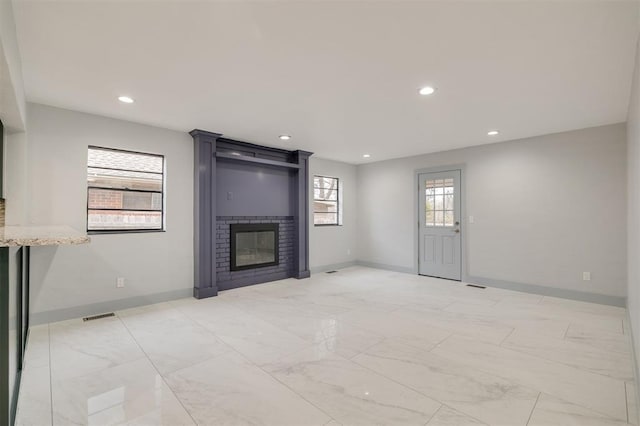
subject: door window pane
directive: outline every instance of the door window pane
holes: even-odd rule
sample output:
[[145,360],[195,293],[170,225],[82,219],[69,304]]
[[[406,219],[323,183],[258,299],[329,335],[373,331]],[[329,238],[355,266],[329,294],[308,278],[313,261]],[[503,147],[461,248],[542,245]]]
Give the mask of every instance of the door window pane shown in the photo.
[[432,227],[449,227],[454,226],[455,217],[454,210],[455,203],[454,194],[455,189],[454,184],[454,180],[452,179],[434,179],[425,181],[425,226]]
[[434,226],[435,217],[435,213],[436,212],[427,210],[426,217],[426,226]]
[[454,199],[453,194],[446,194],[444,200],[444,210],[448,210],[453,211],[454,201]]
[[444,220],[444,226],[453,226],[454,222],[454,216],[453,211],[445,211]]

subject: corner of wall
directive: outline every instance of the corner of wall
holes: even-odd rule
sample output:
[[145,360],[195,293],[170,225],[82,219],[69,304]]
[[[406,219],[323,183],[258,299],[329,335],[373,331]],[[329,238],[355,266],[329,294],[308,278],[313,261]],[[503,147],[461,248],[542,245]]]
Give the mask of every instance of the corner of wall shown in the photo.
[[[639,354],[640,332],[640,270],[636,260],[640,254],[640,198],[637,194],[640,187],[640,97],[639,93],[640,89],[640,35],[636,44],[635,67],[633,73],[627,119],[627,252],[627,320],[632,349],[632,355],[634,362],[635,383],[637,388],[640,378],[639,372],[640,366]],[[640,393],[636,391],[636,405],[640,410]],[[640,7],[639,9],[639,25],[640,23]]]
[[16,27],[14,18],[13,3],[11,0],[4,0],[0,2],[0,88],[3,94],[3,97],[0,103],[0,114],[6,127],[10,130],[10,133],[24,130],[26,121],[26,102],[25,98],[21,59],[17,40]]
[[335,177],[340,179],[343,190],[343,222],[341,226],[334,226],[314,227],[313,222],[313,197],[311,196],[309,201],[310,205],[309,212],[310,263],[311,271],[316,273],[348,266],[354,265],[358,257],[358,225],[361,219],[358,213],[358,200],[357,169],[355,165],[311,156],[310,163],[310,191],[312,195],[313,175],[319,175]]

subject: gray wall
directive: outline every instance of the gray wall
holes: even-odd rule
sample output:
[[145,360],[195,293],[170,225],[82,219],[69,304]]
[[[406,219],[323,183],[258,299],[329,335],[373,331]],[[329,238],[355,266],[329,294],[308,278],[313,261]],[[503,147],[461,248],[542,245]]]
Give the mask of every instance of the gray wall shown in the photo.
[[339,178],[342,186],[343,202],[343,222],[342,226],[325,226],[319,227],[313,226],[313,179],[310,178],[310,235],[310,264],[312,272],[317,272],[335,268],[341,265],[355,262],[357,258],[357,234],[358,230],[357,225],[359,220],[358,211],[356,181],[356,166],[349,164],[318,158],[312,156],[310,160],[310,176],[321,175]]
[[0,116],[5,126],[9,128],[11,132],[24,130],[25,125],[26,107],[20,55],[17,40],[12,1],[10,0],[0,0]]
[[[93,235],[91,244],[78,246],[42,247],[32,249],[32,311],[37,315],[43,311],[58,310],[101,303],[103,304],[66,313],[100,310],[100,306],[121,306],[121,304],[104,304],[118,299],[133,298],[139,303],[156,300],[160,295],[190,294],[193,286],[193,143],[189,134],[45,106],[28,104],[28,128],[29,222],[35,224],[67,224],[79,230],[86,230],[86,180],[87,146],[93,145],[140,151],[165,155],[166,167],[166,232],[110,235]],[[126,288],[116,288],[116,277],[126,277]]]
[[628,149],[628,271],[628,290],[627,302],[636,354],[640,354],[640,306],[640,182],[640,40],[637,48],[631,100],[629,107],[627,127]]
[[4,124],[4,141],[5,151],[4,156],[3,197],[8,200],[6,207],[6,224],[20,224],[24,222],[26,213],[26,136],[24,132],[26,116],[26,109],[20,56],[17,41],[12,2],[7,0],[0,0],[0,119]]
[[[466,216],[463,220],[467,275],[484,280],[526,284],[623,297],[626,293],[626,135],[624,123],[501,143],[358,166],[358,209],[366,214],[360,215],[358,233],[358,259],[369,263],[386,265],[395,269],[414,270],[417,260],[415,240],[417,214],[415,174],[416,169],[465,163],[466,196],[465,200]],[[592,272],[592,281],[582,281],[582,271]],[[467,224],[469,214],[475,217],[475,224]]]
[[[27,187],[23,194],[28,193],[26,222],[36,224],[68,224],[80,230],[86,229],[86,149],[89,144],[162,154],[166,155],[167,175],[167,232],[123,235],[93,235],[91,243],[83,246],[43,247],[32,250],[32,308],[36,322],[70,317],[190,295],[193,281],[193,224],[192,213],[193,163],[192,140],[188,134],[35,104],[28,104],[28,140],[19,140],[9,154],[10,161],[27,160],[28,168],[17,167],[11,168],[16,189]],[[316,271],[355,262],[357,258],[356,166],[311,157],[311,173],[339,177],[344,188],[343,227],[310,227],[310,265]],[[234,191],[234,202],[250,196],[252,192],[234,187],[236,169],[230,173],[224,172],[220,188],[225,194],[223,202],[233,215],[241,215],[242,203],[228,203],[225,192]],[[270,170],[263,178],[267,180],[288,178]],[[116,277],[126,277],[126,288],[115,288]],[[289,211],[288,203],[280,203],[273,215]],[[14,203],[15,214],[11,215],[7,215],[17,219],[20,208]],[[20,194],[14,194],[14,199],[19,199]]]
[[[626,293],[626,201],[626,127],[621,124],[357,166],[311,157],[311,173],[341,178],[343,193],[343,225],[338,227],[310,227],[310,263],[314,273],[359,261],[405,270],[414,270],[416,208],[414,170],[452,164],[466,164],[467,214],[476,216],[466,233],[467,272],[470,276],[624,297]],[[192,142],[187,134],[38,105],[29,105],[27,146],[14,151],[28,159],[28,221],[43,224],[68,224],[84,230],[86,217],[86,146],[92,144],[166,154],[167,162],[167,233],[93,236],[92,244],[75,247],[33,249],[33,308],[36,313],[88,305],[86,311],[98,310],[97,306],[121,306],[124,299],[131,305],[189,294],[192,284]],[[115,278],[125,276],[128,285],[123,289],[115,288]],[[592,281],[581,281],[582,271],[592,271]]]
[[3,194],[6,201],[6,210],[5,221],[6,225],[19,225],[27,223],[28,194],[27,151],[27,136],[25,132],[18,132],[20,133],[5,134],[4,177],[3,181],[4,185],[4,190]]

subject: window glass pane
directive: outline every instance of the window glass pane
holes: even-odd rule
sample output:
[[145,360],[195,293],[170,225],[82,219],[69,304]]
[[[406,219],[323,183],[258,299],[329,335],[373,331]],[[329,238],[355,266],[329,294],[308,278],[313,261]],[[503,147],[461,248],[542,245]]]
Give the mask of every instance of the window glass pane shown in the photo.
[[434,224],[435,214],[433,210],[427,210],[426,214],[426,218],[425,225],[428,226],[433,226]]
[[333,212],[337,212],[338,210],[337,202],[325,201],[316,201],[318,200],[314,201],[314,213]]
[[445,226],[453,226],[454,220],[454,216],[453,211],[445,211],[445,218],[444,216],[445,222]]
[[163,178],[162,174],[124,171],[120,170],[113,170],[88,167],[88,186],[95,187],[121,189],[130,189],[156,191],[162,192]]
[[116,190],[111,190],[90,188],[88,194],[88,205],[89,209],[114,209],[137,210],[162,210],[162,196],[160,193],[142,192],[132,192]]
[[444,209],[449,210],[453,210],[454,208],[454,201],[453,194],[448,194],[450,195],[445,195],[444,200]]
[[123,209],[123,196],[122,191],[105,190],[97,189],[89,189],[88,194],[88,209]]
[[163,210],[164,156],[114,150],[106,148],[89,147],[88,152],[87,183],[88,187],[87,208],[87,230],[102,230],[121,231],[159,229],[163,229]]
[[436,209],[435,204],[435,197],[431,196],[426,198],[426,207],[427,211],[431,211]]
[[314,188],[331,189],[335,189],[337,188],[338,180],[337,178],[315,176],[314,179]]
[[155,193],[133,192],[123,192],[123,208],[127,210],[162,210],[162,199],[161,194]]
[[317,225],[337,225],[338,223],[337,219],[339,214],[335,213],[314,213],[314,224]]
[[453,226],[454,220],[454,179],[448,178],[446,179],[425,180],[425,199],[426,215],[425,226]]
[[109,149],[90,147],[88,151],[88,166],[93,167],[113,169],[147,172],[163,173],[163,157],[161,156],[131,152],[119,151]]
[[109,210],[88,210],[88,230],[116,230],[120,229],[124,230],[147,229],[162,229],[162,212],[143,212],[119,210],[107,211]]
[[330,177],[320,176],[314,176],[314,224],[319,225],[339,225],[341,215],[340,208],[339,179]]
[[327,200],[337,200],[338,194],[338,193],[337,189],[333,190],[314,188],[314,199]]

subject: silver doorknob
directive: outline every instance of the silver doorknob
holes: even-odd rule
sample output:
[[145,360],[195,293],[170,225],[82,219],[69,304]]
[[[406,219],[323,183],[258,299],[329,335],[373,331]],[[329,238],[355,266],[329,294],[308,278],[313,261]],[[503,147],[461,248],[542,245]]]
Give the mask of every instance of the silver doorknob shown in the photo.
[[454,229],[453,232],[458,233],[460,232],[460,229]]

